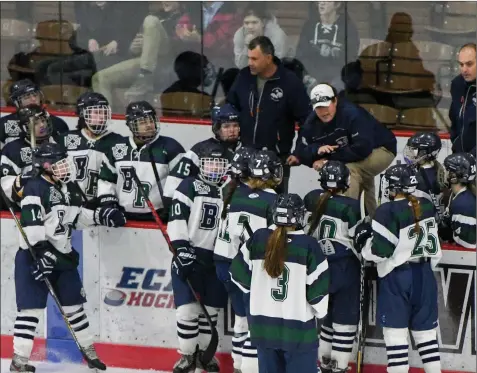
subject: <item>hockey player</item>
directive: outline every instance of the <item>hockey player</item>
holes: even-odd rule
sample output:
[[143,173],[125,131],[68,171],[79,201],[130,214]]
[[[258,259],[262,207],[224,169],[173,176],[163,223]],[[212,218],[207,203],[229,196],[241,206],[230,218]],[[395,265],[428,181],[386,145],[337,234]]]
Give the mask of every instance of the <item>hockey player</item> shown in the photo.
[[196,367],[211,372],[219,372],[218,362],[215,358],[204,367],[201,361],[201,355],[210,341],[211,331],[196,301],[187,284],[186,279],[190,282],[206,307],[213,322],[217,323],[219,309],[226,305],[227,294],[222,284],[217,278],[213,259],[214,244],[217,236],[220,213],[223,206],[221,191],[218,186],[226,172],[228,161],[223,147],[218,144],[211,145],[197,150],[200,172],[198,176],[191,176],[184,179],[179,185],[173,196],[170,211],[170,220],[168,226],[168,233],[176,253],[172,261],[172,284],[176,310],[178,340],[181,358],[173,367],[173,373],[184,373],[193,372]]
[[15,140],[9,142],[2,150],[2,154],[0,162],[1,172],[1,185],[7,196],[11,201],[19,203],[21,198],[24,185],[31,175],[32,165],[32,157],[31,128],[30,121],[34,122],[35,140],[37,145],[54,140],[50,137],[52,133],[52,126],[49,114],[38,105],[32,104],[23,107],[18,110],[19,125],[21,130],[20,137]]
[[[277,196],[274,190],[281,182],[283,175],[283,167],[277,155],[270,151],[254,151],[248,148],[240,148],[235,155],[247,154],[242,159],[250,158],[246,161],[247,169],[242,172],[241,181],[231,186],[225,198],[221,226],[215,248],[214,255],[218,277],[224,284],[230,296],[235,315],[233,343],[233,354],[235,372],[258,372],[257,353],[255,347],[251,346],[242,292],[231,283],[229,272],[230,263],[237,254],[240,245],[248,236],[243,224],[246,220],[253,232],[261,228],[266,228],[271,225],[271,207]],[[240,168],[239,160],[234,157],[231,166],[232,170]]]
[[59,136],[58,143],[65,147],[75,164],[77,173],[75,179],[86,197],[92,206],[96,204],[98,178],[103,159],[104,154],[109,150],[117,143],[121,141],[122,136],[108,131],[111,119],[111,109],[108,101],[102,94],[94,92],[86,92],[79,97],[77,101],[76,110],[78,117],[78,123],[76,129],[68,132]]
[[25,184],[21,208],[21,224],[25,233],[37,256],[38,260],[34,261],[22,236],[20,234],[20,247],[15,258],[15,287],[18,312],[14,328],[14,353],[9,372],[35,372],[35,368],[28,364],[33,346],[35,331],[47,303],[48,289],[43,281],[46,277],[50,280],[81,346],[91,360],[89,367],[105,371],[106,367],[97,357],[89,327],[89,323],[83,307],[86,300],[82,283],[77,268],[80,257],[71,244],[71,230],[99,224],[111,227],[123,226],[125,222],[124,215],[120,212],[106,207],[90,210],[81,207],[81,196],[71,186],[69,182],[74,176],[74,166],[64,150],[58,144],[43,143],[33,152],[33,163],[38,172]]
[[387,373],[407,373],[409,369],[408,354],[408,328],[410,329],[426,373],[441,373],[439,349],[436,329],[438,324],[437,285],[432,269],[436,266],[442,256],[433,204],[425,198],[417,198],[413,194],[418,183],[415,169],[402,164],[390,167],[385,171],[391,201],[378,207],[371,224],[366,222],[361,223],[356,227],[354,243],[355,249],[362,252],[363,258],[377,263],[378,283],[377,308],[377,319],[382,327],[388,360]]
[[163,194],[167,198],[172,198],[173,194],[177,187],[183,179],[189,176],[197,176],[199,173],[199,162],[197,154],[200,149],[216,144],[220,144],[226,152],[227,159],[231,162],[239,143],[239,137],[240,129],[238,119],[238,113],[232,105],[226,103],[221,106],[217,106],[212,109],[212,129],[214,136],[206,140],[197,143],[188,151],[184,155],[179,163],[172,169],[167,179]]
[[[98,198],[101,205],[109,204],[124,207],[127,219],[140,220],[153,220],[152,215],[133,177],[133,169],[134,169],[144,189],[164,223],[166,223],[168,218],[160,188],[164,186],[165,182],[170,170],[174,168],[179,161],[185,151],[181,145],[173,138],[159,135],[159,120],[152,105],[145,101],[137,101],[129,104],[126,110],[126,123],[134,137],[118,137],[114,145],[108,147],[100,171],[98,183]],[[160,187],[156,178],[156,170],[159,178]]]
[[360,273],[361,265],[353,246],[354,231],[360,219],[360,212],[359,201],[344,195],[349,186],[350,180],[350,172],[346,165],[339,161],[329,160],[320,171],[320,182],[323,189],[312,190],[304,198],[306,209],[312,213],[308,234],[317,238],[322,250],[328,261],[330,277],[329,300],[328,313],[321,328],[319,353],[322,373],[344,373],[348,370],[348,366],[359,321],[360,293]]
[[327,261],[315,239],[306,235],[303,230],[305,209],[302,199],[296,194],[279,195],[272,209],[273,226],[255,231],[253,235],[240,249],[238,254],[232,262],[230,270],[232,281],[249,297],[249,323],[252,344],[257,347],[260,372],[280,372],[317,373],[316,359],[318,352],[318,342],[315,317],[321,319],[326,316],[328,305],[328,294],[329,278]]
[[413,194],[417,197],[422,197],[427,199],[433,203],[436,208],[436,219],[439,223],[440,216],[443,214],[445,206],[442,201],[443,197],[442,187],[444,182],[444,169],[441,164],[437,161],[437,157],[441,149],[442,145],[440,137],[436,134],[432,132],[419,132],[409,138],[403,152],[405,162],[417,168],[418,173],[417,175],[418,183],[416,190]]
[[[19,109],[32,104],[43,106],[43,95],[39,87],[30,80],[28,78],[14,82],[10,88],[10,99],[16,108],[16,112],[0,118],[0,146],[2,147],[8,143],[20,137],[22,131],[19,125]],[[60,118],[50,114],[50,118],[52,122],[52,134],[56,141],[58,135],[69,130],[68,125]]]
[[447,174],[447,181],[452,193],[450,198],[449,205],[444,215],[443,227],[439,231],[443,239],[453,238],[456,243],[466,248],[476,248],[476,198],[471,184],[475,183],[476,173],[476,166],[475,159],[470,155],[466,153],[455,153],[450,155],[444,160],[444,164]]

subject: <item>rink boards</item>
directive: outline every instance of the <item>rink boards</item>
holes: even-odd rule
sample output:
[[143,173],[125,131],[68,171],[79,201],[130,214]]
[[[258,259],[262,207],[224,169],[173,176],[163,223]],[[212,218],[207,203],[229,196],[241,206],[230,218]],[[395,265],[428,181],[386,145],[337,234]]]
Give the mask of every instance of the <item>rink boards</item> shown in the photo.
[[[129,222],[127,228],[116,229],[94,228],[73,234],[73,245],[82,254],[81,271],[88,300],[86,307],[90,320],[91,330],[95,332],[99,352],[108,364],[129,368],[170,370],[177,356],[175,317],[170,279],[170,266],[171,256],[162,236],[154,224]],[[476,252],[457,247],[447,247],[442,261],[436,271],[436,276],[439,286],[439,342],[442,352],[443,370],[475,372],[476,347],[475,282]],[[13,276],[13,259],[18,246],[18,232],[7,212],[1,214],[1,358],[9,358],[12,350],[11,339],[15,317],[15,304]],[[37,342],[36,355],[37,359],[80,361],[80,357],[56,309],[50,301],[47,309],[45,322],[41,323],[37,331],[40,338]],[[370,304],[365,360],[370,372],[385,372],[386,355],[381,330],[375,323],[375,304]],[[202,124],[161,123],[161,134],[176,138],[187,149],[198,141],[210,137],[210,126]],[[225,310],[219,321],[220,341],[219,350],[225,373],[231,372],[230,356],[232,316],[230,310]],[[305,167],[292,168],[290,191],[302,195],[316,187],[316,172]],[[409,363],[414,367],[421,367],[418,351],[412,350]],[[116,120],[112,129],[123,134],[128,133],[123,121]],[[449,140],[444,140],[440,158],[441,162],[450,151]],[[398,150],[402,150],[408,138],[398,136]],[[77,119],[73,117],[64,117],[70,128],[74,128]]]

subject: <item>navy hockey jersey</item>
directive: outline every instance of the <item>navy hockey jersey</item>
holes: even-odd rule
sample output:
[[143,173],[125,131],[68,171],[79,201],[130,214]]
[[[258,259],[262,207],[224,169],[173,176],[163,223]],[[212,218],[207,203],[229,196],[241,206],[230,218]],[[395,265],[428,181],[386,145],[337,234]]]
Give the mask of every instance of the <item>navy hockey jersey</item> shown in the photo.
[[217,236],[220,216],[223,205],[221,190],[217,186],[208,184],[197,178],[193,177],[188,177],[182,181],[174,193],[170,209],[170,218],[167,229],[172,245],[176,249],[183,247],[190,247],[194,248],[197,255],[204,262],[211,263],[212,259],[215,242]]
[[[20,128],[19,123],[18,114],[15,112],[0,118],[0,143],[4,145],[19,138],[22,132]],[[70,129],[64,120],[56,116],[50,114],[50,118],[52,122],[53,130],[52,137],[57,141],[60,134],[67,132]]]
[[451,226],[453,233],[453,238],[456,243],[466,248],[476,249],[476,197],[471,191],[466,188],[464,188],[457,193],[452,199],[449,208],[449,214],[451,218]]
[[215,245],[214,256],[216,260],[224,260],[231,261],[236,255],[241,244],[249,238],[249,236],[243,225],[244,221],[248,222],[253,232],[261,228],[266,228],[272,224],[271,215],[271,207],[277,196],[276,192],[272,189],[258,190],[251,189],[246,183],[240,183],[236,189],[231,200],[226,218],[220,221],[219,234]]
[[[445,207],[443,203],[443,195],[440,184],[439,184],[437,175],[439,166],[435,164],[436,165],[426,165],[422,166],[417,174],[418,186],[417,184],[416,191],[412,194],[418,197],[425,198],[435,205],[439,207],[438,212],[436,209],[436,219],[439,223],[439,217],[444,213]],[[427,184],[423,172],[427,177],[429,184]],[[432,196],[428,193],[431,192]],[[435,200],[433,203],[433,197]]]
[[[63,254],[68,254],[72,251],[71,244],[71,237],[72,229],[83,228],[94,225],[93,210],[82,208],[82,201],[80,193],[71,187],[71,183],[67,184],[61,183],[55,183],[48,180],[41,174],[30,179],[24,188],[23,198],[21,202],[21,217],[20,221],[23,228],[31,245],[35,245],[36,243],[43,242],[50,248],[58,251]],[[20,249],[29,249],[20,233]]]
[[98,182],[98,198],[109,196],[114,196],[119,199],[119,203],[125,210],[127,219],[153,219],[150,211],[136,185],[131,170],[133,166],[156,211],[162,209],[164,204],[159,191],[150,158],[150,148],[152,152],[152,156],[157,169],[162,188],[170,171],[177,164],[184,152],[183,148],[175,139],[164,136],[159,136],[150,143],[139,149],[132,138],[120,136],[115,138],[115,144],[108,147],[100,171]]
[[199,149],[208,147],[212,144],[218,143],[224,146],[228,158],[230,162],[234,156],[236,147],[220,141],[215,138],[210,138],[196,144],[188,151],[184,155],[174,168],[172,168],[166,182],[164,189],[164,196],[169,198],[173,197],[174,192],[182,180],[190,176],[194,177],[199,175],[199,158],[197,154]]
[[[354,255],[358,256],[353,247],[353,238],[355,233],[355,229],[360,219],[360,210],[359,201],[349,197],[338,195],[329,197],[326,208],[314,233],[313,237],[317,239],[324,254],[328,260],[335,260],[345,256]],[[311,215],[316,209],[319,198],[324,191],[319,189],[308,192],[304,199],[305,205],[311,219]],[[312,221],[308,221],[307,231]]]
[[300,231],[288,232],[285,265],[282,275],[277,278],[271,278],[263,267],[267,242],[275,227],[271,225],[270,229],[259,229],[246,244],[242,245],[238,254],[233,260],[230,268],[231,280],[245,293],[250,294],[250,315],[248,319],[252,345],[274,349],[281,349],[287,351],[316,346],[318,337],[316,329],[315,317],[322,318],[326,316],[328,308],[329,273],[328,263],[316,240]]
[[394,269],[412,259],[424,257],[430,258],[432,267],[435,267],[442,257],[442,252],[435,217],[435,210],[433,204],[424,198],[418,198],[421,214],[419,225],[419,232],[415,232],[415,222],[410,202],[406,199],[400,199],[385,203],[378,207],[372,221],[373,237],[369,239],[362,251],[362,255],[366,260],[376,262],[379,277],[384,277]]

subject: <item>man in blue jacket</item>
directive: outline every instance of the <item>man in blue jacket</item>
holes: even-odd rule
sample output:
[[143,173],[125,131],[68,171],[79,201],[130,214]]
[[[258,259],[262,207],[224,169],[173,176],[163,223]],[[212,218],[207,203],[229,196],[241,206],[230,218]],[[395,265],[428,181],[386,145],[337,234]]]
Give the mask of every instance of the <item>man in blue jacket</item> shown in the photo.
[[365,202],[368,213],[373,216],[376,206],[375,187],[374,178],[391,164],[396,154],[397,141],[394,134],[379,122],[364,109],[352,103],[343,97],[338,98],[336,90],[328,84],[319,84],[312,90],[310,95],[314,110],[308,117],[304,125],[300,130],[295,152],[289,159],[289,165],[303,164],[318,170],[329,160],[336,160],[344,162],[350,170],[351,175],[350,186],[347,192],[348,196],[358,199],[361,190],[365,190]]
[[258,36],[249,43],[248,58],[248,66],[240,71],[227,97],[227,101],[237,108],[239,115],[241,139],[243,145],[261,149],[266,148],[277,153],[285,165],[284,170],[284,179],[279,192],[287,192],[289,174],[290,170],[286,162],[291,153],[295,131],[295,123],[302,125],[311,110],[309,97],[301,80],[291,71],[285,68],[274,55],[274,47],[270,39],[264,36]]
[[460,75],[453,79],[451,86],[451,93],[452,101],[449,113],[449,117],[451,121],[451,130],[452,152],[468,152],[475,155],[476,141],[476,43],[467,43],[459,50],[458,60],[460,67]]

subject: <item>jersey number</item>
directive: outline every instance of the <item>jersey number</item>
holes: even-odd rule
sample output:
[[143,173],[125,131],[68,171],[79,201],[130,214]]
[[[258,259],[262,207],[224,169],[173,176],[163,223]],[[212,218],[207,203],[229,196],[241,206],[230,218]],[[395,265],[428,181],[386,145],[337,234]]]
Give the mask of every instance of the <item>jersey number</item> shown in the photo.
[[190,163],[183,162],[181,161],[178,166],[178,174],[188,177],[190,173]]
[[[138,189],[133,177],[132,167],[121,167],[120,170],[122,176],[124,180],[122,188],[123,192],[130,193],[134,191],[135,195],[133,206],[135,208],[145,208],[145,200],[142,193]],[[142,189],[146,194],[149,198],[149,196],[152,186],[149,182],[142,181]]]
[[320,222],[318,230],[318,235],[319,233],[318,239],[333,238],[337,237],[336,236],[337,228],[336,222],[330,219],[324,218],[320,220]]
[[69,223],[63,224],[64,217],[65,215],[65,211],[63,210],[59,210],[57,211],[58,217],[58,225],[55,230],[54,235],[62,235],[67,234],[68,238],[70,238],[72,233],[71,225],[73,224]]
[[96,196],[97,192],[97,187],[99,172],[95,170],[89,169],[88,170],[89,158],[86,154],[82,156],[76,156],[73,158],[76,166],[77,171],[76,180],[79,181],[83,181],[87,178],[88,179],[85,191],[85,194],[90,197]]
[[[424,252],[430,255],[435,255],[438,249],[436,236],[434,234],[430,233],[431,229],[435,228],[435,221],[427,221],[424,226],[420,225],[418,236],[413,250],[411,256],[414,257],[418,257],[423,256]],[[413,226],[408,233],[408,238],[412,240],[417,237]]]
[[218,216],[219,208],[217,204],[213,203],[203,203],[202,208],[202,215],[199,228],[207,230],[212,230],[216,228],[217,226],[218,220]]
[[[219,232],[218,237],[219,239],[229,243],[231,242],[230,238],[229,227],[229,217],[228,214],[226,220],[222,226],[222,230],[220,231]],[[240,225],[242,225],[242,231],[241,236],[243,235],[244,229],[245,229],[244,224],[245,221],[250,222],[250,217],[246,214],[242,214],[239,216],[238,223]]]
[[289,272],[290,274],[289,268],[285,265],[281,276],[277,278],[277,284],[278,288],[272,288],[271,291],[271,295],[274,300],[279,302],[283,302],[287,297],[288,292]]

